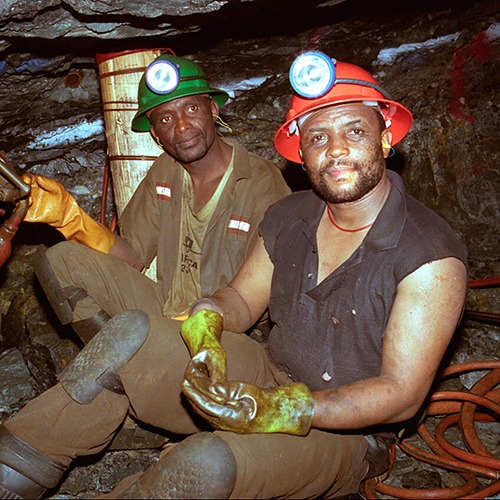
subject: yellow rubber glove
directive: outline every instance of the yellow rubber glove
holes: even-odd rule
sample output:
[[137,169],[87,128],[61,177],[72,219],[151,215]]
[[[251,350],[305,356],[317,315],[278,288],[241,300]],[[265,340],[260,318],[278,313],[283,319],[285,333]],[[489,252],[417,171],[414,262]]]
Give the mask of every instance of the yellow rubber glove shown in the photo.
[[181,335],[187,346],[192,358],[186,370],[186,378],[201,377],[213,382],[226,380],[226,353],[220,342],[222,332],[223,320],[222,315],[212,310],[202,309],[182,323],[181,330]]
[[86,212],[79,207],[72,195],[68,193],[62,184],[55,180],[30,174],[24,174],[21,179],[31,187],[30,200],[30,206],[24,221],[33,222],[47,223],[61,232],[67,240],[75,241],[107,254],[115,242],[116,235],[104,226],[90,217]]
[[231,381],[212,384],[199,378],[193,386],[190,381],[185,379],[182,383],[182,390],[196,411],[217,429],[241,433],[284,433],[301,436],[305,436],[311,428],[314,411],[314,400],[308,387],[302,383],[296,383],[286,386],[281,386],[270,388],[261,388],[245,382]]

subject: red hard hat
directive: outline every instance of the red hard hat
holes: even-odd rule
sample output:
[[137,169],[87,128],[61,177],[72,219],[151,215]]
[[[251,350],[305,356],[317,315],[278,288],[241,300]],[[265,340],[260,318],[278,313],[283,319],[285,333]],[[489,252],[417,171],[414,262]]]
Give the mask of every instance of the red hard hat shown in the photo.
[[299,154],[300,140],[300,132],[295,121],[301,116],[323,108],[338,104],[353,102],[361,102],[365,101],[378,103],[382,114],[392,133],[392,144],[399,142],[410,130],[412,122],[412,116],[409,110],[400,104],[392,100],[367,71],[353,64],[335,61],[336,76],[333,86],[326,94],[316,98],[305,98],[294,92],[285,122],[278,130],[275,137],[275,147],[282,156],[293,162],[303,163]]

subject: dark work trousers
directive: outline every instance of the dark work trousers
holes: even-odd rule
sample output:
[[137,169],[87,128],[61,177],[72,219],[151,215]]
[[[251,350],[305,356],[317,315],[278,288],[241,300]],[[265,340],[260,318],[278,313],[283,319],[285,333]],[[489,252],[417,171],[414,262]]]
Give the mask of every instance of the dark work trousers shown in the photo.
[[[151,328],[146,342],[119,373],[126,395],[120,395],[104,390],[89,404],[82,405],[71,399],[59,383],[32,401],[5,424],[10,431],[38,450],[65,465],[69,465],[75,457],[98,453],[106,447],[129,412],[141,421],[177,434],[191,434],[199,431],[199,421],[181,393],[180,386],[190,355],[179,333],[180,322],[161,316],[162,304],[156,293],[156,284],[125,264],[113,258],[77,245],[64,243],[66,250],[54,270],[63,287],[72,284],[86,289],[95,307],[102,308],[112,316],[127,309],[142,309],[150,315]],[[283,434],[253,434],[243,435],[230,432],[216,431],[230,447],[237,461],[237,481],[230,498],[315,497],[330,498],[341,497],[354,492],[368,468],[365,458],[368,442],[360,435],[344,435],[313,429],[305,438]],[[277,369],[269,359],[262,345],[243,334],[224,332],[221,341],[227,353],[228,379],[246,381],[262,387],[291,384],[287,375]],[[87,315],[97,312],[86,308]],[[90,309],[90,299],[85,307]]]

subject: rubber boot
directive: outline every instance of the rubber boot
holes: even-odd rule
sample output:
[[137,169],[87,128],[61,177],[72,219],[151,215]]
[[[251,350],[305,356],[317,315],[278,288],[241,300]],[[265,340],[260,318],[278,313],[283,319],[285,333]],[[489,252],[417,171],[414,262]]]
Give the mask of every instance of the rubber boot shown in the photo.
[[41,498],[47,489],[54,488],[59,482],[66,469],[62,464],[43,454],[13,434],[3,426],[0,426],[0,498],[7,499],[36,499]]
[[108,498],[145,499],[155,498],[198,499],[220,499],[229,497],[236,483],[237,471],[235,458],[227,443],[214,433],[204,432],[189,437],[175,446],[162,457],[134,483],[116,496],[111,493]]

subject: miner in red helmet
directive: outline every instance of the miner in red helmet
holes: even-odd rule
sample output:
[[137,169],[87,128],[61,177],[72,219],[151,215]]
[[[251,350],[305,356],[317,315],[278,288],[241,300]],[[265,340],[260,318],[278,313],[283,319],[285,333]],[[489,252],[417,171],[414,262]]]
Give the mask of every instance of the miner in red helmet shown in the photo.
[[243,332],[268,304],[274,324],[266,348],[272,368],[277,368],[284,379],[258,384],[231,380],[212,383],[195,367],[187,371],[182,389],[195,409],[217,429],[227,431],[223,436],[248,477],[236,480],[232,497],[341,497],[356,492],[361,481],[388,469],[390,441],[414,419],[418,418],[439,365],[462,314],[467,284],[467,250],[444,220],[406,193],[401,177],[385,167],[391,147],[405,136],[413,123],[411,113],[391,97],[366,70],[354,65],[333,60],[322,53],[312,52],[296,59],[289,75],[295,91],[286,120],[275,136],[276,149],[287,159],[302,164],[314,189],[294,193],[270,206],[259,228],[260,242],[230,285],[192,307],[190,319],[182,325],[184,330],[202,314],[220,312],[224,329]]
[[[193,434],[169,450],[145,473],[123,480],[107,498],[344,498],[356,492],[362,479],[380,474],[387,468],[391,441],[419,414],[441,360],[461,316],[467,285],[467,251],[446,222],[406,193],[401,178],[385,168],[390,147],[410,130],[411,114],[387,95],[373,78],[359,67],[335,61],[318,52],[309,60],[301,58],[292,66],[291,80],[296,92],[286,121],[276,135],[276,147],[285,158],[303,163],[314,189],[294,193],[271,205],[259,227],[259,240],[243,266],[227,286],[194,302],[179,331],[191,354],[181,357],[183,344],[174,336],[162,342],[158,318],[117,315],[105,326],[108,337],[125,322],[137,321],[137,330],[151,330],[143,344],[138,345],[132,358],[116,359],[107,371],[94,373],[94,366],[106,351],[97,334],[62,376],[61,383],[30,403],[27,411],[46,422],[47,434],[30,440],[36,450],[51,440],[60,444],[51,456],[55,463],[68,462],[72,453],[89,453],[116,431],[128,411],[137,411],[133,401],[146,394],[151,396],[143,415],[157,415],[157,422],[173,431],[190,428]],[[268,307],[274,324],[266,346],[243,334]],[[56,392],[70,391],[81,399],[53,408],[47,405]],[[61,422],[78,419],[85,423],[84,432],[60,434]],[[24,443],[14,441],[11,450],[38,455]],[[84,388],[77,386],[82,375],[97,382]],[[196,411],[192,414],[181,409],[181,401]],[[215,429],[199,432],[207,422]]]

